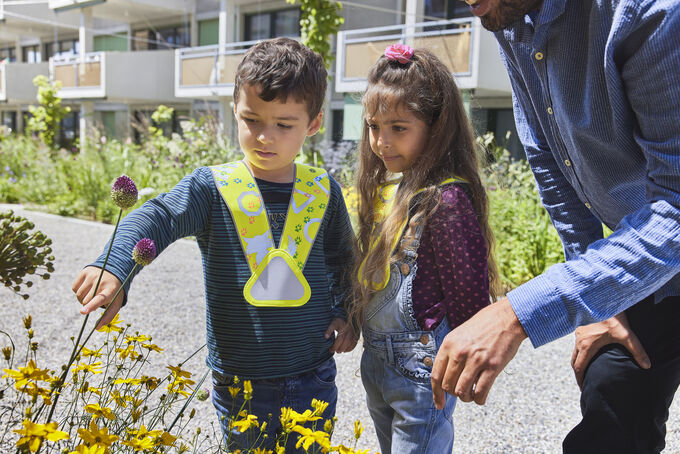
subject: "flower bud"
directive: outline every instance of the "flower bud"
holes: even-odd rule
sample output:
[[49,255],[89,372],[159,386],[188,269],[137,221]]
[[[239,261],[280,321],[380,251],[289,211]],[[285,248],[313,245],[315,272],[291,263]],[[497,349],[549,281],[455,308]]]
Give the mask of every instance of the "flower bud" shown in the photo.
[[11,357],[12,350],[12,346],[2,347],[2,352],[6,361],[9,361]]
[[210,391],[206,388],[197,391],[196,395],[196,399],[199,401],[203,401],[207,400],[210,394]]
[[132,256],[136,263],[142,266],[147,266],[153,261],[156,256],[156,248],[154,243],[151,239],[143,238],[137,243],[133,249]]
[[114,202],[119,208],[124,209],[130,208],[137,202],[138,194],[137,188],[133,180],[125,175],[118,177],[114,183],[111,190],[111,196]]
[[25,327],[27,330],[31,328],[32,324],[32,317],[30,314],[23,318],[23,322]]

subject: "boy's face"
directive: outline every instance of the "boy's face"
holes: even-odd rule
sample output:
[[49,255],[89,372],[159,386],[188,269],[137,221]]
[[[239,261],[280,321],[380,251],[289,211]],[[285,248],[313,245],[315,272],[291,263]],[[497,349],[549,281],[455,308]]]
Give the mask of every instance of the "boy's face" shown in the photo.
[[322,112],[310,122],[306,104],[298,102],[289,96],[285,103],[279,100],[265,101],[258,96],[259,87],[251,85],[244,85],[241,90],[238,103],[233,108],[237,120],[239,143],[249,167],[255,177],[274,182],[291,182],[294,174],[294,166],[293,162],[302,146],[306,137],[314,135],[321,127]]

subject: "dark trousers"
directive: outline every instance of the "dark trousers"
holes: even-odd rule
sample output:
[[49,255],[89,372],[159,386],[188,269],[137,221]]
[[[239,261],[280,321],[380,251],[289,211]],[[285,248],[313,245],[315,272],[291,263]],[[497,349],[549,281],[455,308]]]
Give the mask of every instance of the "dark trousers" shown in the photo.
[[667,298],[655,306],[650,296],[626,311],[631,328],[639,338],[651,360],[652,367],[647,370],[640,368],[626,349],[619,344],[611,344],[602,348],[592,360],[585,374],[581,399],[582,421],[568,434],[563,443],[563,453],[568,454],[629,454],[659,453],[665,447],[666,422],[668,418],[668,410],[680,381],[680,297]]

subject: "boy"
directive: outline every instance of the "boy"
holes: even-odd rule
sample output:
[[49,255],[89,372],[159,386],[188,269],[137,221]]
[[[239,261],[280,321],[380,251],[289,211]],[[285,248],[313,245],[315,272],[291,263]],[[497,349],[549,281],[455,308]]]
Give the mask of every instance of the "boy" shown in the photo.
[[[234,112],[237,118],[239,141],[245,160],[219,166],[198,168],[168,193],[159,195],[128,215],[120,225],[109,262],[96,298],[91,296],[104,256],[81,272],[72,286],[86,314],[107,303],[134,265],[129,252],[141,237],[152,238],[160,252],[178,238],[195,235],[202,254],[207,306],[207,363],[213,373],[213,398],[226,440],[229,412],[239,410],[242,401],[235,402],[228,390],[235,377],[252,380],[253,392],[249,410],[261,422],[268,421],[268,440],[274,440],[281,407],[291,407],[300,413],[311,406],[312,397],[330,403],[322,417],[333,417],[338,393],[334,383],[336,369],[332,354],[352,350],[356,343],[345,322],[344,301],[349,277],[344,271],[351,268],[353,233],[340,188],[324,170],[293,164],[306,137],[314,134],[320,129],[327,76],[321,57],[292,39],[280,38],[260,43],[249,49],[237,70],[234,92]],[[242,434],[232,432],[229,450],[247,449],[260,432],[258,428]],[[100,325],[110,322],[124,302],[123,291]],[[294,452],[295,437],[290,435],[286,452]],[[340,334],[333,341],[334,330]]]

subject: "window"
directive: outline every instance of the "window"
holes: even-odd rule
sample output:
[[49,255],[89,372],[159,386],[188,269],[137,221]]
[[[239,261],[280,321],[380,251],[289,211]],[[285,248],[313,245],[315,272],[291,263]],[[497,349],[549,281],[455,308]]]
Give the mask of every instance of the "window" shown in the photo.
[[8,47],[6,48],[1,48],[0,51],[0,61],[15,62],[16,60],[15,47]]
[[41,58],[40,46],[37,43],[36,45],[26,46],[22,46],[22,61],[26,63],[37,63],[42,61]]
[[296,37],[300,36],[300,10],[296,8],[261,13],[249,14],[245,16],[245,41],[275,38],[276,37]]
[[16,132],[16,111],[1,111],[1,124],[11,132]]
[[163,28],[138,30],[133,33],[133,50],[147,50],[170,49],[190,46],[190,36],[187,27],[181,26],[173,26]]
[[80,116],[78,110],[72,110],[61,120],[59,130],[59,143],[62,148],[69,150],[73,148],[76,139],[79,138],[79,120]]
[[440,20],[472,16],[471,15],[468,5],[463,3],[458,0],[425,0],[425,9],[424,13],[426,17],[426,20],[435,20],[440,19]]
[[45,60],[49,60],[49,58],[54,57],[74,55],[78,55],[79,53],[80,44],[78,39],[68,39],[44,44],[44,50]]

